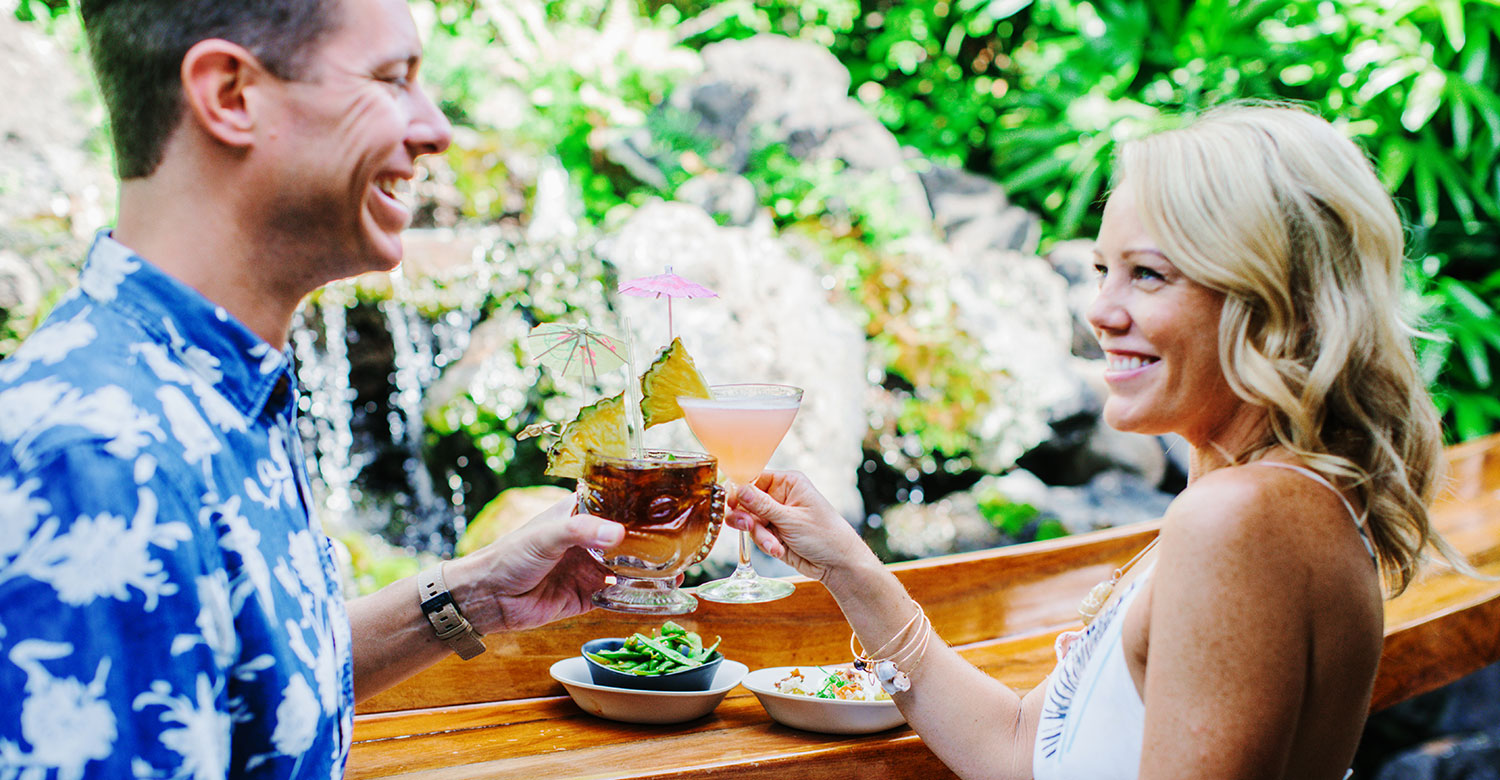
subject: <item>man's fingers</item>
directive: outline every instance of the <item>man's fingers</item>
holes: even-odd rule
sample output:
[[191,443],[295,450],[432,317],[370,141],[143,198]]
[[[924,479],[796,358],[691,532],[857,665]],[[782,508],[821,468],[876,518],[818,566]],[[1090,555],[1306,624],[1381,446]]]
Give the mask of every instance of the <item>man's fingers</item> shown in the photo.
[[569,549],[574,547],[607,548],[616,545],[624,538],[625,530],[621,524],[590,515],[580,514],[571,516],[560,522],[540,523],[533,527],[529,545],[540,558],[559,560]]

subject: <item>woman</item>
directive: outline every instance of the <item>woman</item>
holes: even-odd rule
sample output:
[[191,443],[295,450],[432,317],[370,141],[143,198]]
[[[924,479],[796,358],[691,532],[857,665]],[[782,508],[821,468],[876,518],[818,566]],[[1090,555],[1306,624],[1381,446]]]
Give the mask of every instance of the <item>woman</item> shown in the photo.
[[741,491],[731,524],[751,529],[762,548],[826,584],[850,622],[909,722],[936,754],[963,778],[1342,778],[1356,749],[1382,647],[1383,595],[1402,591],[1425,544],[1450,550],[1429,528],[1426,509],[1440,468],[1439,420],[1418,376],[1407,330],[1396,314],[1402,279],[1402,230],[1396,211],[1360,150],[1327,123],[1297,108],[1256,105],[1216,110],[1190,125],[1129,144],[1120,154],[1120,181],[1107,203],[1095,253],[1100,292],[1087,317],[1107,356],[1105,421],[1117,429],[1149,434],[1178,433],[1192,445],[1189,485],[1167,510],[1157,542],[1110,587],[1095,589],[1097,620],[1059,643],[1059,665],[1045,684],[1022,696],[976,669],[936,638],[901,586],[802,475],[772,472]]

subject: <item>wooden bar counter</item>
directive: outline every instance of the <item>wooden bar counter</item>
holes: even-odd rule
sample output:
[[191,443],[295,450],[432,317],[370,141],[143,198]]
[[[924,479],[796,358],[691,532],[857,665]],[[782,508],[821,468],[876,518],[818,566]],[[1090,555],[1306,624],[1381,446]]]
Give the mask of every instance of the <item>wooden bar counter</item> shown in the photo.
[[[952,776],[907,726],[868,736],[843,737],[798,731],[772,722],[751,692],[737,686],[709,716],[678,725],[646,726],[602,720],[581,711],[547,672],[553,662],[577,654],[583,642],[601,636],[621,636],[659,624],[662,619],[596,611],[532,631],[486,637],[489,652],[467,663],[453,657],[359,706],[347,776],[351,780],[392,777],[429,780],[592,778],[939,778]],[[928,612],[939,635],[982,670],[1023,692],[1041,683],[1056,663],[1051,644],[1057,632],[1077,627],[1076,604],[1086,591],[1148,542],[1157,529],[1151,523],[1025,545],[895,565],[891,568]],[[1500,659],[1500,582],[1470,579],[1434,566],[1401,597],[1387,603],[1385,647],[1372,704],[1374,711],[1438,687]],[[790,598],[754,606],[702,603],[697,612],[673,620],[710,637],[720,635],[726,655],[751,667],[848,662],[849,628],[830,596],[818,583],[792,577],[798,588]],[[1500,436],[1449,449],[1451,485],[1434,508],[1435,524],[1481,571],[1500,577]]]

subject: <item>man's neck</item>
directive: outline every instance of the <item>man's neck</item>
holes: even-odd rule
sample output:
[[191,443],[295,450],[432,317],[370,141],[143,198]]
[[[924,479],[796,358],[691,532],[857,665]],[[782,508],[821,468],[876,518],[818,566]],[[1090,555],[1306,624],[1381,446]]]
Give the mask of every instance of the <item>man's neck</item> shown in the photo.
[[252,215],[237,203],[234,189],[206,177],[187,175],[166,167],[149,177],[129,180],[121,184],[119,216],[113,238],[168,274],[201,293],[278,350],[286,345],[294,313],[308,291],[286,278],[274,249],[246,220]]

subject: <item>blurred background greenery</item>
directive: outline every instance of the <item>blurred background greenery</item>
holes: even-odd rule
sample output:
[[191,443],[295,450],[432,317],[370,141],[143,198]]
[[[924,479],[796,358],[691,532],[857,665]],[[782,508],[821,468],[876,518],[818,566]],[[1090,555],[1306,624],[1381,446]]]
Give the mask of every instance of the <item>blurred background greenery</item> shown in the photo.
[[[686,180],[716,167],[708,142],[665,100],[700,67],[699,51],[716,42],[771,33],[819,44],[851,73],[850,94],[916,155],[998,181],[1013,202],[1041,216],[1038,252],[1096,231],[1116,144],[1188,111],[1242,97],[1299,100],[1340,125],[1365,148],[1408,219],[1411,299],[1426,332],[1417,347],[1452,442],[1500,430],[1500,403],[1494,388],[1500,368],[1500,69],[1500,3],[1490,0],[931,0],[920,2],[877,0],[414,0],[412,7],[428,41],[424,78],[457,128],[455,143],[421,186],[424,226],[499,224],[528,220],[536,201],[538,160],[554,158],[568,174],[583,225],[606,231],[641,203],[671,197]],[[975,344],[960,332],[946,334],[941,351],[902,342],[886,319],[918,305],[904,298],[900,242],[912,230],[889,191],[847,189],[836,161],[803,161],[768,141],[738,168],[780,233],[807,240],[834,270],[843,294],[863,305],[886,384],[906,394],[894,424],[927,474],[960,473],[982,439],[972,431],[979,412],[997,401],[987,379],[972,369]],[[464,392],[428,411],[427,453],[458,465],[447,476],[467,486],[470,518],[502,488],[542,482],[540,450],[514,442],[520,428],[548,415],[557,392],[546,377],[520,370],[486,397]],[[526,323],[592,310],[614,280],[586,237],[520,246],[501,238],[483,250],[513,263],[467,306],[472,321],[504,313]],[[66,0],[12,0],[16,18],[41,24],[78,53],[80,36]],[[0,312],[0,356],[9,351],[46,308]],[[439,322],[463,290],[410,290],[423,317]],[[1037,529],[1025,509],[984,512],[997,527]],[[646,165],[632,164],[611,151],[644,129]]]
[[[816,42],[835,54],[852,74],[852,93],[904,143],[930,158],[999,180],[1013,201],[1041,215],[1043,253],[1056,241],[1095,233],[1116,143],[1181,113],[1240,97],[1300,100],[1341,125],[1366,149],[1409,220],[1412,297],[1432,338],[1418,341],[1424,368],[1445,418],[1449,440],[1466,440],[1498,429],[1500,405],[1493,386],[1500,368],[1500,272],[1500,5],[1492,0],[1097,0],[962,0],[923,2],[836,0],[733,0],[713,2],[574,0],[511,4],[509,15],[480,0],[441,0],[429,74],[451,116],[462,124],[487,91],[512,83],[533,98],[534,115],[508,132],[483,133],[451,154],[468,198],[466,218],[502,217],[489,150],[520,145],[554,150],[582,189],[588,219],[606,222],[613,207],[670,192],[699,159],[691,130],[653,135],[679,141],[679,168],[650,183],[613,164],[603,152],[613,132],[668,118],[650,111],[685,73],[670,51],[768,32]],[[825,171],[769,149],[746,171],[783,228],[806,224],[829,210]],[[569,28],[629,25],[661,31],[660,57],[619,56],[616,69],[580,69],[535,47],[538,23],[563,36]],[[862,248],[902,236],[903,227],[872,200],[854,205],[843,222],[818,223],[828,251],[860,264]],[[483,71],[469,54],[499,43],[518,54],[511,72]]]

